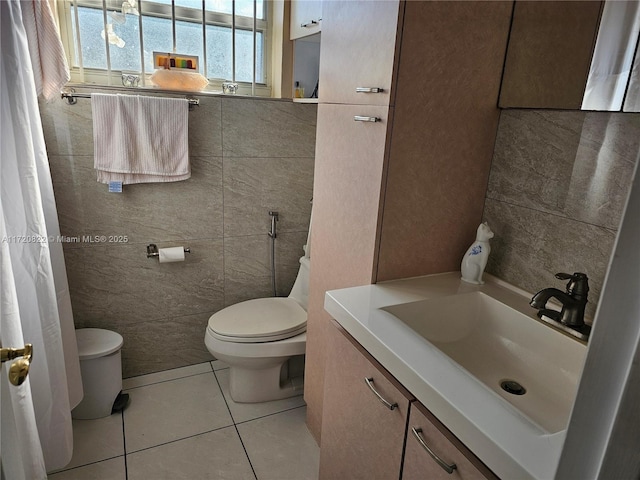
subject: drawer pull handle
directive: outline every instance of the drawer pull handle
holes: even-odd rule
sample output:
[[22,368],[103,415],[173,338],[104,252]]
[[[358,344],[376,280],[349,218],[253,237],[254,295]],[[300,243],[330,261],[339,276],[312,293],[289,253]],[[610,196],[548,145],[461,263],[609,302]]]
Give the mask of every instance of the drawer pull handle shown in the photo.
[[356,92],[359,93],[380,93],[384,92],[384,88],[374,87],[356,87]]
[[301,26],[303,28],[309,28],[318,25],[318,21],[314,20],[310,20],[312,21],[306,23],[302,23]]
[[452,474],[455,469],[457,469],[456,464],[448,464],[440,458],[437,454],[433,452],[425,442],[421,434],[423,429],[419,428],[412,427],[412,432],[414,436],[431,457],[435,460],[437,464],[445,470],[448,474]]
[[397,402],[392,404],[385,399],[377,392],[373,386],[374,381],[373,378],[366,378],[366,376],[364,380],[369,388],[376,396],[389,410],[393,410],[398,407],[398,406]]
[[379,122],[380,120],[380,118],[379,117],[375,117],[365,116],[356,115],[355,117],[354,115],[354,121],[367,122]]

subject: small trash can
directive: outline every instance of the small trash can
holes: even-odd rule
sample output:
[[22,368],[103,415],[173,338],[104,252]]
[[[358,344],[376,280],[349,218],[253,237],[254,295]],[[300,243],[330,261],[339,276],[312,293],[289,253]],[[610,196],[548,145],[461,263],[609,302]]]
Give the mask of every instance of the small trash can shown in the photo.
[[111,415],[114,410],[114,403],[124,404],[115,410],[122,410],[128,401],[128,394],[124,400],[121,393],[122,387],[121,350],[123,343],[122,335],[112,331],[94,328],[76,329],[76,334],[84,394],[83,400],[72,411],[72,417],[78,419],[96,419]]

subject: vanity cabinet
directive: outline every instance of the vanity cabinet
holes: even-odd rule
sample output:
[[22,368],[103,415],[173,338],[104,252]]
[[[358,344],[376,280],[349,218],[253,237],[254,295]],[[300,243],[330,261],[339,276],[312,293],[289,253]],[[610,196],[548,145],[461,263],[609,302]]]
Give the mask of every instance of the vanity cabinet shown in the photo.
[[[413,401],[411,407],[401,480],[431,480],[462,479],[467,480],[498,479],[495,475],[482,463],[418,401]],[[452,465],[455,465],[455,469],[451,469]]]
[[[333,320],[330,336],[329,358],[327,365],[324,397],[325,411],[323,417],[319,480],[386,480],[390,479],[413,480],[462,479],[466,480],[497,479],[490,470],[478,459],[337,323]],[[449,474],[433,457],[438,457],[445,467],[456,464]],[[429,455],[421,441],[433,452],[434,456]]]
[[581,107],[597,36],[603,2],[595,1],[529,1],[517,0],[514,6],[513,19],[505,64],[499,104],[501,108],[550,108],[579,110]]
[[348,480],[397,479],[401,468],[405,432],[411,396],[358,345],[354,343],[336,328],[331,328],[329,358],[327,365],[325,389],[325,413],[323,417],[319,480]]
[[294,40],[321,32],[322,8],[322,2],[317,0],[292,0],[290,14],[290,40]]

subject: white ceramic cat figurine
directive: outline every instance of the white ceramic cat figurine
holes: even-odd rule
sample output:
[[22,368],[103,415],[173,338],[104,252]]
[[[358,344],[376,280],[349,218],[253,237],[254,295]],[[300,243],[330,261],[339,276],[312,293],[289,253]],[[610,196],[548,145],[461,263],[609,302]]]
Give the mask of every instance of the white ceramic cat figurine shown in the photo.
[[483,284],[482,276],[487,263],[488,257],[491,249],[489,241],[494,235],[486,222],[479,225],[477,232],[476,240],[468,249],[463,258],[461,265],[461,277],[463,281],[475,284]]

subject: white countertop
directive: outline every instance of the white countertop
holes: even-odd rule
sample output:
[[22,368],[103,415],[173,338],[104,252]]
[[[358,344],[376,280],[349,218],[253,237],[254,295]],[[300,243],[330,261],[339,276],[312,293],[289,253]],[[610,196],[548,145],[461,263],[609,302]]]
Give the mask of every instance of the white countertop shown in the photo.
[[485,273],[485,285],[474,285],[461,281],[459,271],[331,291],[326,293],[325,308],[347,331],[497,475],[505,480],[530,478],[544,480],[554,478],[566,431],[548,433],[479,381],[460,381],[460,367],[427,341],[394,316],[380,309],[388,306],[443,296],[480,291],[526,314],[536,321],[535,312],[529,305],[530,295]]

